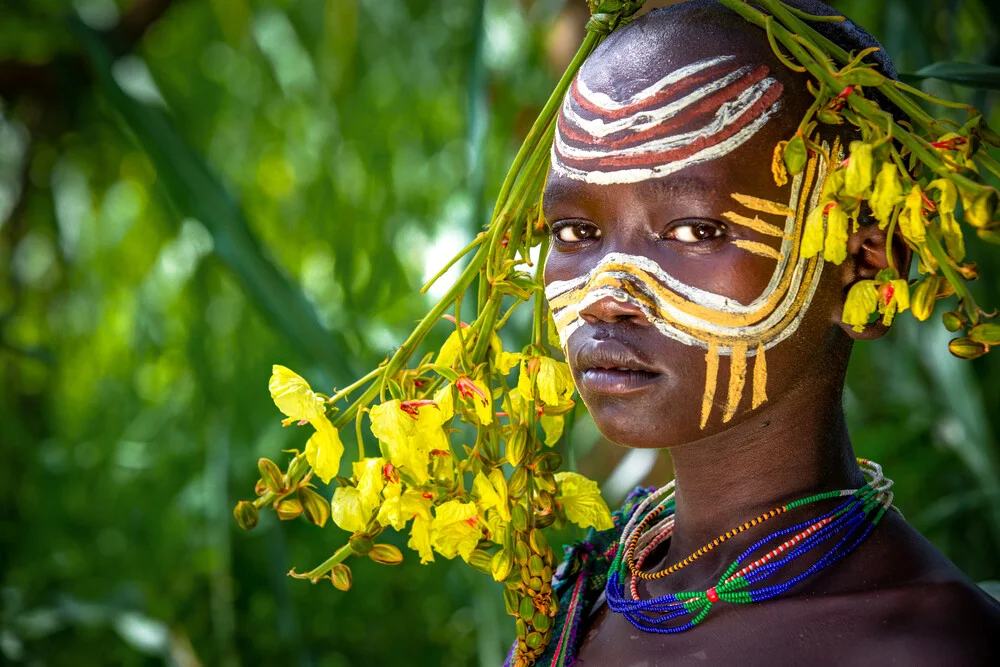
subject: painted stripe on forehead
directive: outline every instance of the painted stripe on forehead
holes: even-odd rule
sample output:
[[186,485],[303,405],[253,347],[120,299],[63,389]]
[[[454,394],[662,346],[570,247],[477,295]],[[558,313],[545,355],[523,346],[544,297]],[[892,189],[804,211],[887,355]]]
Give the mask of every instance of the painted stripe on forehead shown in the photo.
[[708,68],[735,60],[735,56],[722,56],[704,60],[676,69],[645,89],[641,90],[623,101],[618,101],[603,93],[591,91],[579,75],[579,90],[582,96],[592,104],[604,109],[615,110],[638,103],[652,96],[657,92],[686,78],[697,74]]
[[576,78],[562,105],[552,149],[552,172],[574,179],[597,184],[629,183],[666,176],[690,166],[722,157],[745,143],[767,122],[780,105],[783,84],[768,75],[768,66],[733,68],[734,55],[704,60],[678,69],[623,101],[590,90],[582,72]]

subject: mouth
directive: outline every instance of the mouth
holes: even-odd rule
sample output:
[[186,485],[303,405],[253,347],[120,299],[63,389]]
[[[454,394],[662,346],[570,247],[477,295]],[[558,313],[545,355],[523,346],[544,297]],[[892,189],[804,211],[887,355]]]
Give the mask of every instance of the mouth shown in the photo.
[[581,389],[598,394],[622,395],[639,391],[656,382],[663,375],[629,347],[614,339],[600,340],[592,340],[585,342],[576,355],[576,365],[580,375]]

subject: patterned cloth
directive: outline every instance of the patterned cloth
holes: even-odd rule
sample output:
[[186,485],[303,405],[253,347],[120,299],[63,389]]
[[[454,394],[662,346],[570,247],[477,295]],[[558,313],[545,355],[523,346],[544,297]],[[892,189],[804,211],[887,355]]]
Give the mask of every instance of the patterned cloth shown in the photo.
[[[565,547],[565,558],[553,578],[553,591],[559,602],[559,608],[555,618],[552,640],[544,653],[535,663],[536,667],[572,667],[585,634],[579,631],[591,608],[605,587],[609,568],[615,558],[623,529],[636,506],[656,489],[637,487],[625,500],[623,506],[612,514],[613,528],[599,532],[591,527],[585,539]],[[506,658],[505,667],[511,667],[516,643]]]

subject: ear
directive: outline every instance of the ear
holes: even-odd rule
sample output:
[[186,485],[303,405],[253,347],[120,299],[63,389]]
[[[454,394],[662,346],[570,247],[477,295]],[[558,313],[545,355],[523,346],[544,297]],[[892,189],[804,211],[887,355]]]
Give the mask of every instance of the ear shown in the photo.
[[[833,321],[841,327],[849,337],[855,340],[872,340],[882,337],[888,330],[879,316],[859,333],[842,322],[842,312],[845,299],[852,286],[860,280],[873,280],[883,270],[889,267],[887,247],[889,242],[887,229],[880,229],[878,225],[872,218],[863,215],[859,221],[858,229],[849,235],[847,246],[848,257],[840,266],[843,290],[838,310],[832,314]],[[897,229],[892,238],[891,247],[893,264],[902,278],[908,277],[912,258],[912,252]]]

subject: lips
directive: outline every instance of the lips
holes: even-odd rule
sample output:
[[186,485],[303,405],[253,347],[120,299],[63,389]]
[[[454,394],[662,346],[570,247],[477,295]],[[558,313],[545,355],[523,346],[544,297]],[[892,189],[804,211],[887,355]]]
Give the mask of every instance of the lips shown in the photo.
[[575,354],[575,364],[580,376],[581,390],[603,394],[627,394],[639,391],[654,383],[662,377],[661,373],[640,354],[619,340],[611,338],[602,340],[591,339],[583,343]]

